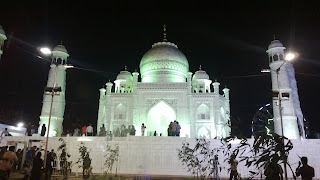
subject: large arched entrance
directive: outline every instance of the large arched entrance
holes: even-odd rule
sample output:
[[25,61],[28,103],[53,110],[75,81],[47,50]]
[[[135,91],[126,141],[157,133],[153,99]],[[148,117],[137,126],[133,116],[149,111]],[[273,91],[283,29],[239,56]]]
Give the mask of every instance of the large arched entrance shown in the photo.
[[153,135],[155,130],[157,133],[157,135],[162,134],[162,136],[166,136],[168,135],[167,131],[169,124],[175,120],[176,120],[176,114],[174,110],[166,103],[162,101],[161,101],[156,104],[156,105],[152,107],[148,113],[147,118],[147,127],[148,135]]

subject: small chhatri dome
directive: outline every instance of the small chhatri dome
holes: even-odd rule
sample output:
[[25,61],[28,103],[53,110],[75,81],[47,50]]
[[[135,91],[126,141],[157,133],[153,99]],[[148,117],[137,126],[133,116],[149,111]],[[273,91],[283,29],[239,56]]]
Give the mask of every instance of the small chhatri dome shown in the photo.
[[62,45],[58,45],[52,50],[54,51],[58,51],[63,52],[68,54],[68,52],[64,46]]
[[268,49],[269,49],[277,47],[284,47],[282,43],[278,40],[274,39],[276,40],[274,40],[269,44]]
[[133,77],[130,72],[129,72],[125,70],[126,71],[121,71],[118,75],[116,79],[117,80],[128,80],[132,81],[133,79]]
[[193,76],[192,80],[203,79],[209,80],[209,76],[205,71],[201,70],[201,64],[200,67],[198,71],[197,70]]

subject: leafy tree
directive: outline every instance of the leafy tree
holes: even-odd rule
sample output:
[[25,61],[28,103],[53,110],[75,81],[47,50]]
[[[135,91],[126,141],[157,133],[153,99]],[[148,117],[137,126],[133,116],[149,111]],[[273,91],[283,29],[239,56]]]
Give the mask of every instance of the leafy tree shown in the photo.
[[[293,149],[293,145],[290,140],[283,136],[279,136],[278,134],[274,133],[262,133],[258,135],[260,136],[255,136],[252,144],[245,138],[240,139],[240,143],[236,147],[232,147],[231,142],[235,140],[235,137],[229,137],[221,140],[222,145],[221,149],[223,149],[224,156],[228,158],[224,160],[228,162],[230,158],[233,153],[238,158],[240,162],[244,161],[246,167],[253,167],[257,170],[253,171],[250,171],[250,178],[253,178],[258,175],[263,171],[267,170],[269,172],[271,166],[268,165],[272,164],[275,167],[288,166],[293,174],[294,178],[296,178],[290,164],[288,162],[289,151]],[[282,176],[283,169],[282,171],[282,167],[279,172]],[[268,177],[268,172],[264,174]]]
[[200,139],[196,139],[196,145],[192,148],[188,142],[183,143],[181,149],[178,149],[178,154],[179,160],[181,160],[183,165],[187,165],[187,170],[192,173],[194,177],[198,179],[202,179],[213,178],[215,171],[218,171],[217,166],[215,166],[213,162],[215,161],[215,156],[219,150],[217,149],[211,149],[210,146],[210,141],[206,141],[206,139],[202,138]]
[[119,146],[117,145],[116,144],[114,148],[113,148],[108,144],[107,143],[106,149],[106,153],[104,157],[106,158],[104,165],[105,165],[107,169],[106,170],[106,174],[111,173],[113,166],[115,162],[118,162],[119,158]]
[[92,171],[91,163],[92,159],[90,158],[88,149],[87,148],[82,141],[79,146],[79,150],[80,156],[78,159],[79,160],[75,163],[79,164],[79,168],[82,168],[83,170],[83,177],[84,179],[88,179],[89,178]]
[[66,144],[64,140],[61,138],[59,138],[59,142],[60,141],[63,143],[58,147],[58,151],[62,151],[61,152],[59,159],[60,157],[60,163],[61,171],[63,178],[63,180],[67,180],[68,178],[68,171],[70,167],[71,163],[71,162],[68,161],[68,157],[69,159],[71,155],[67,152]]

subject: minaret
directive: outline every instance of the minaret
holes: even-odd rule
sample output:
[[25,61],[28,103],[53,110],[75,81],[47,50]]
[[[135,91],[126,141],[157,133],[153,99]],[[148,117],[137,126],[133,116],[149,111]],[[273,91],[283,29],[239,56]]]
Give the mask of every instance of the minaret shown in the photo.
[[[274,128],[276,134],[282,135],[282,129],[284,136],[290,139],[299,139],[303,134],[303,121],[300,127],[300,133],[299,133],[297,113],[302,114],[300,107],[300,103],[298,99],[296,82],[294,74],[294,69],[292,64],[284,61],[284,50],[286,49],[279,40],[274,39],[270,44],[267,51],[269,58],[269,64],[271,72],[273,99]],[[281,122],[281,115],[282,117],[282,125]],[[280,96],[280,101],[278,100]]]
[[7,38],[5,34],[5,32],[0,24],[0,60],[1,58],[2,53],[3,55],[3,50],[4,42]]
[[[46,90],[50,90],[51,92],[45,91],[43,98],[43,103],[42,110],[40,118],[39,127],[39,133],[41,132],[41,128],[44,123],[48,131],[48,125],[50,113],[51,112],[50,128],[49,135],[51,137],[56,136],[60,136],[63,131],[63,119],[65,108],[65,99],[66,77],[66,68],[69,66],[66,66],[67,59],[69,55],[66,49],[63,45],[58,45],[53,49],[52,54],[52,62],[50,66],[50,69],[47,83]],[[51,94],[53,86],[56,90],[53,96]]]

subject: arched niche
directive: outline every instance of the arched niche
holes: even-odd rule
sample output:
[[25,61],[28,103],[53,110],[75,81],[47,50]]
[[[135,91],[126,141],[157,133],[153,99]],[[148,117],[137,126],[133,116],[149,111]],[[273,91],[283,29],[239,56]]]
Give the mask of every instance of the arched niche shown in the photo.
[[173,108],[168,104],[164,101],[160,101],[157,103],[151,108],[150,109],[147,115],[147,122],[146,124],[148,135],[153,135],[154,131],[156,131],[159,135],[161,132],[162,136],[167,136],[168,134],[167,132],[169,124],[175,120],[176,120],[176,114]]
[[197,115],[197,119],[210,119],[210,114],[209,107],[207,105],[203,104],[199,105],[196,112],[198,113],[196,113]]

